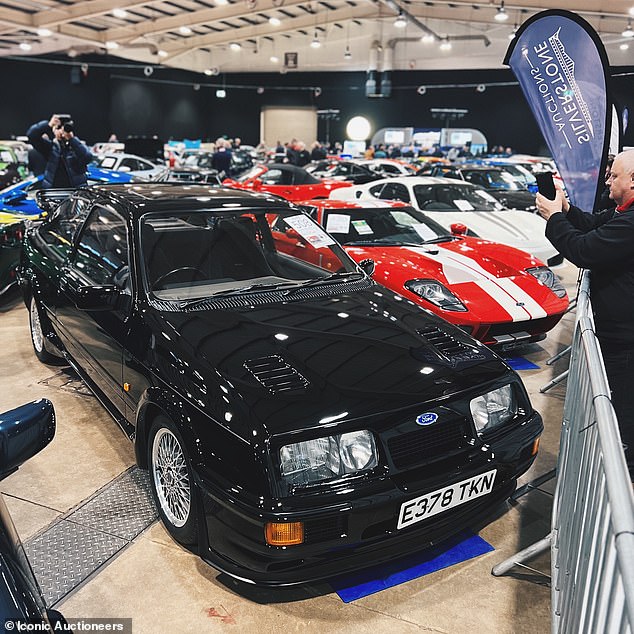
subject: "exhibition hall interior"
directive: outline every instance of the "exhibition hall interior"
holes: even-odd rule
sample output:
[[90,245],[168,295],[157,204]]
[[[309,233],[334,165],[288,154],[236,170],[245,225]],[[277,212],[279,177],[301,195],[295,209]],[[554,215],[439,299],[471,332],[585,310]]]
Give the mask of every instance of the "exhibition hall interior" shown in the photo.
[[0,624],[5,631],[116,631],[135,634],[220,632],[410,632],[467,633],[626,632],[634,630],[634,578],[623,553],[634,553],[634,476],[624,423],[600,344],[612,353],[634,350],[615,336],[628,330],[628,287],[619,287],[622,312],[604,341],[606,303],[592,304],[600,280],[619,278],[598,255],[585,259],[560,236],[563,216],[589,237],[604,218],[625,217],[633,202],[621,184],[634,170],[620,152],[634,146],[628,119],[634,105],[634,3],[616,1],[486,0],[4,0],[0,5],[0,70],[5,81],[0,120]]

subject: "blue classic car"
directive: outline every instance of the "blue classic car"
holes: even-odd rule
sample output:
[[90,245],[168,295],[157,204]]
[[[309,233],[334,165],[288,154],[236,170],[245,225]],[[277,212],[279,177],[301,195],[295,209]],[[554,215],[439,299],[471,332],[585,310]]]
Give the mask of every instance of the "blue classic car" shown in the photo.
[[[0,191],[0,210],[23,214],[29,216],[39,216],[42,212],[35,200],[35,193],[42,188],[42,175],[29,178]],[[135,177],[129,173],[99,168],[93,165],[89,165],[87,171],[89,185],[100,183],[126,183],[134,181]]]
[[[0,614],[6,631],[26,629],[28,627],[45,631],[65,630],[66,622],[60,613],[47,607],[7,508],[0,495]],[[55,413],[52,403],[45,399],[41,399],[0,414],[0,480],[12,473],[23,463],[49,444],[55,433]]]

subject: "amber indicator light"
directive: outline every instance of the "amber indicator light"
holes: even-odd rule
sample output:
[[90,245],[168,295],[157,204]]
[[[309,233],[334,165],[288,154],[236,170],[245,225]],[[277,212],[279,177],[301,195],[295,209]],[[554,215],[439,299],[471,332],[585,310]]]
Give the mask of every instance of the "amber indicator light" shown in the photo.
[[540,440],[539,436],[538,439],[537,437],[533,443],[533,445],[531,455],[532,456],[536,455],[538,451]]
[[274,522],[268,522],[265,526],[265,536],[267,544],[274,546],[287,546],[300,544],[304,542],[304,527],[303,522],[280,523]]
[[125,392],[129,392],[131,387],[129,383],[125,382],[123,385],[123,389]]

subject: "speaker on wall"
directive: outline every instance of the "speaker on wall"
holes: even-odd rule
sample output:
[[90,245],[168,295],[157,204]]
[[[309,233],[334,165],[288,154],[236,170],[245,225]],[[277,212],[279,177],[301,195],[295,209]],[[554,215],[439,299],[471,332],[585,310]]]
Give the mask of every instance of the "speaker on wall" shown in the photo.
[[71,84],[75,85],[79,85],[81,82],[81,70],[79,66],[72,66],[70,72],[70,80]]

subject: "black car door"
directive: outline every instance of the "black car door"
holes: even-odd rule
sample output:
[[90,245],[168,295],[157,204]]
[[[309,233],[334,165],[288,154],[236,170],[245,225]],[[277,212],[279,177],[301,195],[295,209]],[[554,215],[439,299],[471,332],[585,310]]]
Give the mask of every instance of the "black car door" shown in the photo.
[[44,222],[33,231],[32,238],[35,248],[30,255],[31,262],[36,271],[37,296],[40,307],[44,310],[55,325],[55,315],[58,293],[59,276],[70,255],[74,238],[86,217],[87,201],[80,198],[70,198],[60,204],[51,218]]
[[97,204],[92,208],[76,242],[76,247],[60,277],[60,290],[56,318],[66,346],[89,377],[122,414],[124,411],[122,384],[122,355],[127,326],[130,302],[121,302],[114,306],[97,306],[95,310],[78,308],[77,303],[83,287],[119,287],[123,298],[131,296],[130,263],[128,249],[128,229],[124,217],[114,209]]

